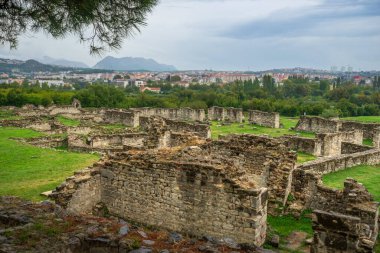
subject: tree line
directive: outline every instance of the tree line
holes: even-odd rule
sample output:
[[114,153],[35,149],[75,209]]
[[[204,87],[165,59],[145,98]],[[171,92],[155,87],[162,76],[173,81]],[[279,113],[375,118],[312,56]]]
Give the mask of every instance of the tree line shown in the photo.
[[20,106],[30,104],[47,106],[53,104],[61,105],[70,104],[73,98],[79,99],[84,107],[130,108],[135,107],[162,107],[166,108],[185,107],[204,109],[212,106],[235,107],[240,107],[245,110],[254,109],[271,112],[275,111],[285,116],[314,115],[321,115],[327,117],[343,116],[380,115],[380,91],[374,87],[361,87],[348,82],[337,84],[326,80],[312,81],[303,78],[291,77],[280,86],[276,85],[271,76],[264,76],[263,80],[238,81],[228,84],[213,84],[209,85],[191,84],[188,88],[180,87],[164,81],[158,82],[151,82],[149,85],[161,88],[162,93],[158,94],[146,92],[140,93],[138,87],[130,86],[126,88],[105,84],[88,84],[74,85],[75,89],[64,87],[51,87],[41,84],[30,85],[26,82],[20,86],[19,84],[0,85],[0,105]]

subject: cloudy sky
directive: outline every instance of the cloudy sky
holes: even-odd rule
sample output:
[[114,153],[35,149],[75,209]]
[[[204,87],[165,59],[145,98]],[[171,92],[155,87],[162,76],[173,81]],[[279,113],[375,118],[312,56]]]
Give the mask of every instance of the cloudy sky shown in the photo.
[[[117,57],[127,56],[153,58],[159,62],[174,65],[179,69],[250,70],[261,70],[286,67],[308,67],[328,69],[332,66],[351,66],[357,70],[380,70],[380,0],[162,0],[147,20],[148,25],[132,39],[126,40],[120,50],[106,53],[102,56],[111,55]],[[81,61],[91,66],[102,58],[89,55],[87,46],[80,44],[76,38],[69,37],[63,40],[55,40],[41,33],[21,37],[18,50],[12,51],[5,47],[0,47],[0,56],[22,59],[39,58],[45,56]]]

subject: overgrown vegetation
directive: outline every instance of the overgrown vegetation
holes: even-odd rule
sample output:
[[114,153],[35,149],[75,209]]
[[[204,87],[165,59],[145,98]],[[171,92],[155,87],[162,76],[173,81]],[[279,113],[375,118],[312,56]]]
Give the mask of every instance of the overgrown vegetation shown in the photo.
[[99,158],[97,155],[75,153],[51,149],[44,149],[21,143],[8,139],[12,137],[25,138],[36,137],[42,134],[28,129],[6,128],[0,128],[0,195],[14,195],[33,200],[40,200],[44,198],[39,195],[45,191],[51,190],[64,181],[66,177],[71,176],[74,171],[84,168],[96,162]]

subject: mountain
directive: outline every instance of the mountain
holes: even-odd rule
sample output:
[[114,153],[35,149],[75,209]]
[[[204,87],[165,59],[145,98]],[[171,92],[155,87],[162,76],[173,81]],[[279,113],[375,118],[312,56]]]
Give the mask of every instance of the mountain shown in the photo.
[[89,68],[88,65],[85,64],[81,62],[68,60],[64,59],[57,59],[46,56],[45,56],[41,59],[37,59],[37,61],[46,64],[54,65],[66,67],[81,68]]
[[118,70],[125,71],[137,71],[141,70],[150,71],[175,71],[176,69],[174,66],[170,65],[161,64],[152,59],[138,58],[128,57],[118,58],[107,56],[102,60],[97,63],[93,68],[100,69]]
[[9,59],[0,59],[0,72],[22,72],[26,73],[35,72],[53,72],[66,71],[73,70],[73,68],[63,67],[51,65],[43,64],[35,60],[30,60],[24,61]]

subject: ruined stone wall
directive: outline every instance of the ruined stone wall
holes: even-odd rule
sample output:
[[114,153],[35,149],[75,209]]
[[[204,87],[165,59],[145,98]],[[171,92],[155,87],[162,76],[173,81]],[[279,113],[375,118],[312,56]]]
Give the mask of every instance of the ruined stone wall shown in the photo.
[[380,149],[380,127],[378,127],[374,129],[373,134],[373,147],[379,149]]
[[211,120],[224,121],[242,123],[242,122],[244,118],[243,114],[243,110],[240,108],[233,108],[231,107],[227,108],[214,106],[208,109],[208,119]]
[[131,108],[132,111],[136,111],[140,112],[140,115],[145,117],[154,116],[158,116],[174,120],[198,121],[204,121],[205,119],[205,111],[202,109],[180,108],[151,108],[145,107],[143,108]]
[[373,147],[369,146],[356,144],[347,142],[342,142],[341,145],[341,154],[349,154],[362,152],[373,149]]
[[274,128],[280,128],[280,117],[279,113],[273,112],[266,112],[255,110],[250,110],[249,113],[249,122],[255,124],[262,126],[264,126]]
[[48,136],[44,137],[40,137],[23,139],[17,139],[17,140],[28,143],[34,146],[46,148],[56,148],[60,147],[67,146],[67,139],[62,137],[55,137]]
[[317,149],[316,143],[316,139],[290,135],[286,135],[278,138],[282,141],[283,141],[284,145],[293,150],[302,152],[315,155],[319,153],[320,153]]
[[50,106],[52,107],[48,107],[47,109],[49,113],[49,115],[53,115],[52,116],[60,114],[81,114],[82,112],[81,110],[75,107],[69,106]]
[[317,144],[316,150],[320,151],[320,153],[315,155],[320,156],[334,156],[339,155],[341,154],[341,150],[342,142],[348,142],[356,144],[361,145],[363,141],[363,132],[356,130],[354,131],[345,132],[329,133],[323,133],[317,134]]
[[191,123],[179,121],[170,120],[166,119],[165,121],[166,127],[167,127],[169,131],[176,132],[188,132],[192,133],[197,136],[204,138],[211,138],[211,133],[210,126],[207,124],[203,124]]
[[313,214],[313,221],[314,239],[311,248],[311,253],[344,252],[373,252],[378,233],[379,203],[373,202],[373,198],[364,187],[364,186],[351,179],[347,179],[344,183],[344,190],[336,190],[318,185],[316,193],[312,202]]
[[300,131],[305,131],[319,133],[334,133],[339,131],[342,125],[341,121],[325,119],[325,118],[313,116],[301,116],[300,119],[295,128],[295,130]]
[[[86,175],[80,174],[81,179],[76,181],[76,177],[71,177],[51,195],[57,203],[67,208],[68,211],[78,213],[91,211],[91,206],[100,201],[106,205],[110,213],[128,220],[160,227],[201,237],[207,235],[221,238],[230,237],[237,241],[262,245],[266,236],[267,190],[263,188],[253,188],[241,185],[236,182],[218,166],[187,161],[175,160],[165,160],[149,153],[143,153],[130,156],[125,154],[111,157],[112,159],[97,163]],[[100,199],[98,196],[98,192],[91,187],[100,187]],[[85,206],[80,202],[86,201]]]
[[219,141],[214,143],[211,147],[214,153],[218,154],[219,161],[229,165],[229,159],[233,159],[245,169],[244,170],[251,178],[255,185],[268,188],[269,196],[269,210],[272,214],[276,213],[276,209],[287,202],[288,196],[291,191],[292,179],[292,173],[295,167],[296,159],[296,153],[292,151],[279,140],[263,136],[249,135],[233,135],[223,136]]
[[334,157],[319,158],[318,160],[307,162],[297,166],[297,168],[293,171],[292,190],[292,194],[298,202],[304,209],[309,208],[312,204],[313,198],[317,193],[317,186],[321,181],[322,174],[323,175],[360,165],[375,165],[380,164],[380,149],[372,149],[362,152],[342,155]]
[[368,123],[349,121],[341,121],[342,126],[341,127],[341,131],[347,131],[358,130],[363,132],[364,134],[364,138],[374,139],[375,129],[379,127],[380,127],[380,123]]
[[132,111],[114,110],[107,110],[104,115],[104,120],[109,123],[114,124],[123,124],[127,126],[134,127],[138,127],[139,125],[139,112]]

